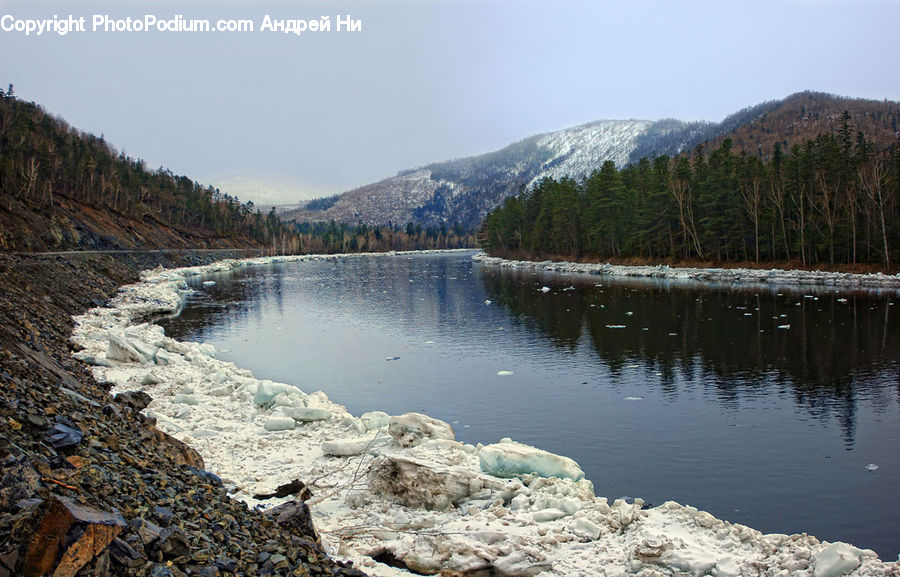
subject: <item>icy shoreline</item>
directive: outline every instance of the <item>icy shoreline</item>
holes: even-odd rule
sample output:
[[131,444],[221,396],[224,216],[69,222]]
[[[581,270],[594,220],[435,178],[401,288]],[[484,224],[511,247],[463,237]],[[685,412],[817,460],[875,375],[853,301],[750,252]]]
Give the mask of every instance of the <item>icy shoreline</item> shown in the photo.
[[666,265],[646,266],[628,265],[614,265],[607,263],[579,263],[571,262],[510,260],[479,253],[472,257],[476,262],[507,268],[515,268],[567,273],[577,273],[621,277],[641,277],[665,279],[690,280],[724,283],[758,284],[776,286],[817,286],[840,289],[890,290],[900,291],[900,274],[886,275],[882,273],[862,274],[816,271],[769,269],[724,268],[677,268]]
[[[77,318],[72,340],[85,348],[74,356],[92,365],[96,379],[114,383],[113,393],[142,388],[154,398],[147,411],[158,419],[158,427],[199,450],[209,470],[223,478],[233,496],[253,506],[260,503],[251,497],[298,478],[308,484],[314,494],[308,502],[328,553],[354,562],[372,575],[409,575],[406,571],[377,562],[392,557],[416,572],[473,572],[483,568],[504,574],[589,575],[752,575],[768,573],[829,577],[841,575],[884,575],[900,573],[900,563],[882,563],[873,552],[841,543],[828,544],[806,535],[768,535],[673,502],[642,511],[640,498],[631,504],[594,496],[594,488],[573,460],[506,440],[486,446],[459,444],[447,424],[416,413],[392,417],[376,411],[355,417],[321,392],[305,393],[293,386],[254,378],[251,372],[216,358],[212,345],[177,341],[165,336],[161,327],[143,321],[150,317],[176,313],[182,305],[182,292],[188,277],[280,262],[369,257],[365,255],[328,255],[227,260],[207,266],[143,272],[141,283],[122,287],[109,308],[96,308]],[[299,375],[297,384],[314,391],[315,383],[305,384]],[[285,501],[271,498],[265,506]]]

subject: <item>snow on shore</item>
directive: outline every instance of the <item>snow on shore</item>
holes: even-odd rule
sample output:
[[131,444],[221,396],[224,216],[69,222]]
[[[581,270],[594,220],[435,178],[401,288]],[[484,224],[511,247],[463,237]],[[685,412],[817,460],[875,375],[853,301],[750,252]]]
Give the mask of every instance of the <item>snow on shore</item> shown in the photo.
[[[221,262],[209,266],[144,272],[140,283],[123,287],[109,308],[96,308],[77,318],[72,340],[85,348],[74,355],[92,365],[97,379],[114,383],[113,392],[143,389],[155,399],[146,411],[158,419],[158,427],[199,450],[209,470],[222,477],[234,497],[256,506],[254,496],[297,478],[310,485],[313,495],[308,502],[328,553],[353,562],[376,577],[410,574],[377,561],[392,558],[419,573],[471,574],[483,568],[499,575],[711,575],[807,575],[816,577],[900,575],[900,563],[882,563],[873,552],[842,543],[826,543],[806,535],[765,534],[674,502],[644,510],[640,498],[631,503],[594,496],[594,488],[575,461],[506,439],[478,447],[456,442],[449,424],[415,413],[391,417],[378,411],[355,416],[320,392],[306,393],[293,386],[255,378],[250,371],[218,359],[210,344],[174,341],[146,319],[179,311],[186,277],[275,262],[322,259],[366,258],[363,255],[280,257]],[[265,506],[284,501],[272,498]]]
[[760,284],[776,286],[817,286],[847,289],[875,289],[900,290],[900,274],[888,275],[882,273],[860,274],[820,271],[786,270],[777,269],[713,268],[674,268],[667,265],[646,266],[614,265],[607,263],[584,263],[545,261],[530,261],[510,260],[479,253],[472,257],[476,262],[508,268],[516,268],[567,273],[578,273],[622,277],[639,277],[733,283]]

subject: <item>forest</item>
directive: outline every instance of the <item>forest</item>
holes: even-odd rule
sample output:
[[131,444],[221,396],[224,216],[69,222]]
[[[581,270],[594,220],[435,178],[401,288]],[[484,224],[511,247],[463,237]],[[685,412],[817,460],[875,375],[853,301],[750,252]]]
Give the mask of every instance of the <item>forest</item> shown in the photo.
[[[173,230],[187,239],[217,238],[232,246],[258,246],[277,253],[376,251],[474,246],[474,233],[444,225],[431,227],[390,225],[378,227],[338,225],[333,222],[302,226],[282,221],[273,210],[263,215],[251,202],[242,203],[238,198],[211,186],[204,186],[188,177],[176,175],[164,168],[151,170],[140,160],[117,151],[101,137],[77,130],[37,105],[17,99],[11,84],[7,90],[0,90],[0,210],[10,215],[29,213],[45,215],[45,219],[30,222],[51,222],[61,217],[60,204],[63,199],[77,203],[84,217],[101,227],[104,220],[85,208],[100,209],[101,214],[116,214],[133,223],[140,223],[143,228]],[[65,238],[49,249],[108,248],[81,245],[86,239]],[[7,237],[23,231],[5,231],[0,236],[0,249],[15,241]],[[112,241],[110,247],[120,246]]]
[[478,239],[489,254],[514,258],[623,259],[759,263],[792,262],[802,266],[875,265],[889,271],[896,266],[892,250],[900,241],[900,145],[878,146],[854,128],[852,116],[845,111],[834,129],[786,149],[778,142],[770,156],[736,153],[729,138],[708,152],[701,144],[689,154],[642,159],[621,169],[608,161],[581,181],[546,179],[508,199],[486,217]]

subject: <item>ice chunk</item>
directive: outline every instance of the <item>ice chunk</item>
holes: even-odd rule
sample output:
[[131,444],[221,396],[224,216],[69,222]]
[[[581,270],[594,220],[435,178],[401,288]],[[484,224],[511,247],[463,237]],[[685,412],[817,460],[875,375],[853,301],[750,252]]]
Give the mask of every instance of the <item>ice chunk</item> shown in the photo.
[[207,343],[203,343],[198,346],[198,351],[207,356],[212,357],[216,357],[216,351],[215,347],[211,344]]
[[589,520],[584,518],[579,518],[572,523],[569,528],[574,533],[592,540],[598,539],[601,533],[601,528],[597,525]]
[[161,349],[157,351],[155,359],[157,365],[164,366],[176,364],[184,360],[183,359],[182,355],[168,351],[164,349]]
[[502,370],[497,372],[498,377],[499,376],[509,376],[514,374],[514,372],[510,370]]
[[543,477],[554,477],[567,478],[577,481],[584,478],[584,472],[574,460],[504,438],[500,443],[484,446],[479,453],[479,459],[482,471],[497,477],[511,477],[524,474],[535,473]]
[[271,402],[277,395],[297,390],[296,388],[286,384],[278,383],[268,380],[263,380],[258,383],[254,400],[255,404],[259,406],[264,406]]
[[455,436],[451,426],[446,422],[418,413],[407,413],[401,416],[392,416],[389,420],[389,433],[401,446],[406,447],[416,446],[429,439],[439,439],[454,440]]
[[442,467],[397,455],[379,458],[373,465],[368,477],[370,487],[374,493],[389,497],[394,501],[409,507],[433,510],[446,510],[453,504],[471,495],[473,472],[465,469]]
[[787,330],[791,328],[791,326],[790,324],[786,324],[784,325],[780,325],[777,327],[778,329]]
[[286,415],[297,421],[304,422],[322,421],[331,419],[332,415],[329,410],[320,408],[298,407],[284,407],[280,410]]
[[813,561],[814,573],[814,577],[838,577],[856,569],[861,564],[861,551],[855,547],[842,542],[837,542],[828,546],[815,555]]
[[879,469],[879,465],[872,463],[865,466],[866,470],[870,472],[873,472]]
[[141,381],[141,384],[145,386],[157,384],[163,382],[163,379],[158,376],[152,372],[148,372]]
[[549,287],[545,286],[540,289],[541,292],[546,293],[550,292],[551,290]]
[[129,339],[122,330],[110,330],[108,334],[109,342],[109,347],[106,356],[108,360],[130,363],[144,363],[150,360],[155,352],[147,350],[146,346],[140,346],[139,342],[133,339]]
[[371,411],[363,414],[360,419],[367,431],[388,426],[390,418],[388,414],[381,411]]
[[567,513],[559,509],[553,508],[549,508],[534,512],[532,515],[533,520],[538,523],[546,522],[556,520],[561,518],[567,516]]
[[373,434],[368,436],[340,439],[322,441],[321,448],[324,454],[336,456],[352,456],[359,455],[366,451],[375,439],[377,435]]
[[268,431],[280,431],[293,429],[296,425],[295,420],[289,417],[270,417],[264,424],[264,428]]
[[192,395],[188,394],[176,394],[172,399],[172,403],[177,404],[181,404],[194,406],[199,405],[198,399]]

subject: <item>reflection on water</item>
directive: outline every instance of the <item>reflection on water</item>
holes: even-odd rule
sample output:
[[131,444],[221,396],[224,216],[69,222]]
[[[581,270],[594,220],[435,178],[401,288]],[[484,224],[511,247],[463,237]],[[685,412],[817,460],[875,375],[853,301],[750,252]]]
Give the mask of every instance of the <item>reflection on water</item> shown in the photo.
[[[506,436],[575,458],[604,496],[638,495],[657,504],[670,499],[695,505],[716,515],[770,532],[808,532],[829,540],[847,540],[893,560],[900,551],[900,503],[896,496],[900,466],[900,329],[893,304],[898,295],[704,285],[689,282],[622,279],[516,271],[473,264],[467,255],[443,255],[354,258],[250,268],[193,281],[195,291],[181,316],[165,322],[167,333],[178,338],[210,341],[223,351],[222,357],[253,370],[257,376],[292,383],[309,392],[320,388],[355,414],[379,408],[393,414],[419,410],[452,423],[460,440],[487,443]],[[864,469],[869,462],[880,465],[875,473]]]
[[[538,273],[486,267],[481,276],[490,299],[506,308],[517,321],[543,335],[559,349],[574,350],[582,340],[589,339],[595,352],[608,365],[615,379],[627,365],[637,362],[657,374],[661,390],[668,395],[678,395],[676,375],[702,381],[725,407],[736,407],[742,397],[772,393],[773,387],[790,392],[799,406],[818,419],[835,418],[840,422],[848,448],[853,447],[857,402],[863,397],[882,407],[900,394],[900,322],[891,318],[893,294],[839,293],[808,289],[804,293],[785,288],[728,286],[652,279],[618,279],[574,277],[568,285],[548,293],[535,289],[542,279]],[[566,281],[558,276],[544,275],[546,281]],[[894,386],[869,386],[874,383]]]

